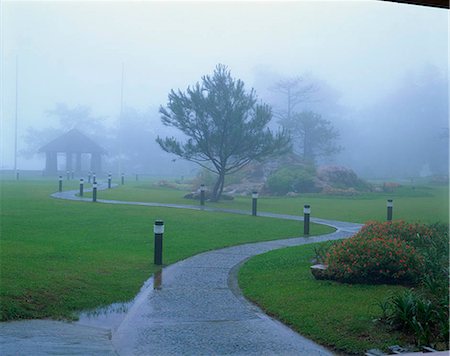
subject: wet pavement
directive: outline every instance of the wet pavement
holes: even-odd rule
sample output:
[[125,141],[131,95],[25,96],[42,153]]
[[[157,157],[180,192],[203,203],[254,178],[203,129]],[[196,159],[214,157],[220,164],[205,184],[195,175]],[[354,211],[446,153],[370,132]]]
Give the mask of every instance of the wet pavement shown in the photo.
[[327,355],[331,354],[328,350],[304,338],[282,324],[265,315],[261,310],[246,300],[240,293],[237,282],[237,272],[240,265],[252,256],[279,248],[346,237],[353,233],[340,231],[333,234],[307,238],[299,238],[241,245],[200,254],[163,269],[157,289],[152,287],[142,291],[142,295],[130,309],[124,320],[113,334],[112,341],[117,352],[122,355],[177,355],[181,354],[204,355],[218,354],[223,355]]
[[35,356],[46,355],[117,355],[117,354],[111,342],[111,331],[107,329],[97,328],[81,325],[73,323],[49,320],[27,320],[23,321],[4,322],[0,323],[0,353],[2,356],[23,355],[31,355]]
[[[362,225],[319,219],[310,220],[335,227],[337,231],[331,234],[304,238],[295,238],[235,246],[200,254],[166,267],[146,282],[134,300],[129,303],[117,304],[89,313],[81,313],[79,323],[70,323],[41,320],[0,323],[0,354],[5,355],[67,354],[94,355],[98,354],[141,355],[209,355],[213,354],[228,355],[330,355],[329,351],[296,333],[281,323],[269,317],[242,296],[238,287],[237,274],[240,265],[253,256],[275,249],[349,237],[359,229]],[[221,209],[173,204],[135,203],[139,205],[154,206],[225,212]],[[54,198],[88,201],[92,199],[76,197],[77,190],[52,194]],[[302,220],[300,216],[266,213],[257,214],[274,218]],[[98,200],[99,203],[136,204],[129,202]],[[225,209],[227,213],[251,214],[247,212]],[[107,189],[106,185],[100,185],[99,189]]]

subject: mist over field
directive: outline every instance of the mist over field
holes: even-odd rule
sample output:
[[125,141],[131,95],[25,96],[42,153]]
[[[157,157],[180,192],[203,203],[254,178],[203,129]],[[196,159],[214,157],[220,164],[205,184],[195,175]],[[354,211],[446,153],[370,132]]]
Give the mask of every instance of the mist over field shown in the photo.
[[185,90],[213,72],[218,63],[228,66],[233,77],[244,80],[247,90],[254,88],[259,100],[271,105],[274,115],[270,126],[276,130],[288,104],[288,98],[277,84],[298,79],[301,95],[292,107],[296,112],[313,112],[329,122],[339,134],[337,142],[341,149],[318,160],[319,164],[346,165],[365,178],[404,178],[448,174],[449,117],[448,54],[448,10],[377,1],[296,2],[112,2],[26,2],[4,1],[1,6],[1,169],[14,169],[15,125],[17,117],[17,168],[42,170],[45,156],[36,152],[41,146],[74,127],[95,140],[108,151],[104,164],[105,170],[118,171],[119,160],[127,172],[160,175],[194,175],[199,167],[163,151],[155,140],[158,135],[182,137],[179,132],[161,123],[159,107],[166,106],[170,90]]

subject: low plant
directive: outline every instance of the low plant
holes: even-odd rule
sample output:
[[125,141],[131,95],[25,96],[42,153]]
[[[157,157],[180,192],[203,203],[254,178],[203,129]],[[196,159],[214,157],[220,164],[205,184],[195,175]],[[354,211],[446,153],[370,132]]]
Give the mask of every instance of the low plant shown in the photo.
[[326,255],[327,273],[330,278],[340,281],[352,283],[394,283],[413,284],[417,282],[419,274],[424,262],[422,256],[418,255],[414,247],[401,239],[393,237],[386,238],[378,236],[367,238],[362,234],[357,234],[352,238],[341,242],[331,247]]
[[[401,330],[412,335],[416,344],[420,346],[427,345],[437,348],[448,348],[448,338],[449,334],[448,321],[448,304],[438,303],[420,293],[410,289],[398,295],[389,298],[380,304],[382,311],[382,316],[381,320],[388,324],[393,328],[397,330]],[[445,347],[436,346],[439,344]]]
[[303,165],[299,166],[292,166],[280,168],[269,176],[267,182],[267,187],[270,192],[274,194],[283,195],[289,192],[301,193],[316,192],[319,190],[315,184],[315,167],[311,165]]
[[352,283],[401,283],[408,284],[427,283],[443,290],[448,283],[446,279],[448,275],[448,233],[446,225],[442,224],[426,225],[401,221],[381,223],[377,222],[369,222],[355,235],[349,239],[333,245],[327,252],[325,262],[328,266],[327,273],[331,279]]

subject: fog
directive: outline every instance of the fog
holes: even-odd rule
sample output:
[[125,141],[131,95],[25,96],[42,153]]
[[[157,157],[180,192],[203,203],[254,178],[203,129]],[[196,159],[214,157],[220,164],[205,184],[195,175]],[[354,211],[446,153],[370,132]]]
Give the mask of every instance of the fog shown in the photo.
[[71,2],[5,1],[1,2],[1,169],[14,168],[14,130],[17,113],[18,145],[17,169],[43,169],[44,157],[34,153],[40,145],[75,126],[95,139],[108,150],[107,167],[116,167],[120,140],[130,160],[128,171],[167,174],[193,174],[193,166],[179,160],[161,150],[154,140],[157,135],[176,134],[160,123],[158,107],[166,104],[169,91],[195,84],[203,75],[211,73],[219,62],[228,65],[234,77],[242,79],[248,88],[254,87],[260,99],[272,105],[275,112],[283,109],[284,99],[271,89],[278,80],[300,76],[317,88],[315,96],[299,104],[298,110],[310,109],[318,112],[339,130],[343,151],[321,163],[347,165],[365,177],[408,177],[448,173],[448,10],[419,6],[363,0],[359,1],[237,2],[75,1]]

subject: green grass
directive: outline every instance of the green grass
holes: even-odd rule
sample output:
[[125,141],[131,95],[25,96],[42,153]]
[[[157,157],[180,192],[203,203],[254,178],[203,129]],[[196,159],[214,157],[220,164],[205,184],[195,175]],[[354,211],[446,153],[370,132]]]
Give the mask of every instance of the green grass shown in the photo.
[[[289,237],[300,236],[303,228],[300,222],[282,220],[275,224],[273,219],[247,216],[172,209],[76,202],[53,199],[48,195],[58,189],[55,180],[41,180],[1,181],[0,258],[1,320],[28,318],[72,318],[76,311],[107,305],[114,302],[127,301],[134,297],[143,283],[157,268],[153,263],[153,224],[155,219],[163,219],[165,223],[164,248],[164,264],[170,264],[201,252],[222,247],[250,242],[270,240]],[[315,224],[312,228],[312,234],[330,233],[333,229]],[[65,182],[65,189],[75,189],[78,185],[76,181]]]
[[[394,199],[394,219],[401,219],[411,222],[417,221],[427,223],[440,222],[449,222],[449,191],[448,186],[429,186],[418,186],[414,189],[410,186],[404,186],[399,188],[392,194],[380,193],[369,193],[353,197],[329,196],[318,194],[305,194],[295,198],[279,197],[259,197],[258,202],[258,210],[260,211],[298,215],[302,215],[302,208],[304,204],[311,204],[312,216],[328,219],[362,223],[371,220],[384,221],[386,217],[386,199]],[[198,204],[198,201],[184,199],[185,191],[165,188],[155,187],[149,182],[129,182],[120,188],[100,192],[101,199],[112,199],[134,201],[186,204]],[[216,203],[207,203],[208,206],[236,209],[251,210],[251,197],[238,197],[231,201],[223,201]]]
[[351,354],[362,354],[369,349],[378,348],[386,351],[388,345],[405,344],[399,334],[387,330],[373,320],[381,315],[377,303],[393,293],[402,290],[402,286],[382,285],[358,285],[342,284],[331,281],[315,280],[310,271],[311,259],[314,255],[314,245],[304,245],[270,252],[255,257],[246,262],[239,272],[239,284],[245,296],[259,305],[267,312],[291,327],[303,335],[320,343],[339,351]]

